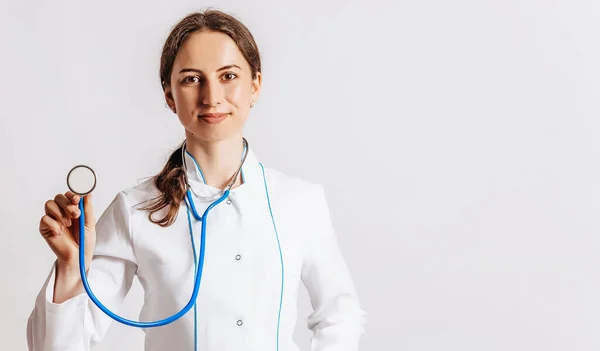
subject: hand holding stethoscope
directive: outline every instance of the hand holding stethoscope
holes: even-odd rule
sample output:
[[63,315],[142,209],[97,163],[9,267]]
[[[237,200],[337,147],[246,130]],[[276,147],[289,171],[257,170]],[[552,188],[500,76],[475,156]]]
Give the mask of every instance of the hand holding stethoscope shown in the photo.
[[[83,199],[84,215],[84,251],[86,272],[90,266],[96,241],[96,219],[93,208],[91,196],[91,191],[85,196],[79,195],[72,191],[61,194],[57,194],[53,200],[48,200],[44,205],[45,215],[40,219],[39,231],[57,257],[57,271],[58,279],[74,281],[79,277],[79,249],[80,227],[79,219],[81,215],[79,204]],[[60,302],[69,298],[57,291],[54,302]],[[82,174],[74,169],[76,171],[70,173],[74,177],[82,178]]]
[[[87,281],[87,272],[91,264],[96,241],[96,234],[95,230],[96,222],[91,201],[91,193],[96,185],[96,175],[90,167],[82,165],[76,166],[68,173],[67,184],[71,191],[64,194],[58,194],[55,199],[47,202],[45,207],[46,215],[42,217],[40,224],[40,232],[57,256],[58,260],[57,273],[62,282],[79,282],[74,271],[77,270],[84,289],[93,303],[107,315],[120,323],[141,328],[157,327],[171,323],[185,315],[194,305],[199,291],[204,261],[206,230],[209,211],[227,198],[241,170],[247,155],[248,147],[247,139],[243,138],[244,150],[242,158],[238,168],[218,199],[211,203],[201,216],[197,211],[187,177],[187,165],[185,161],[186,141],[181,147],[186,193],[186,205],[196,220],[201,222],[201,234],[200,253],[195,275],[193,292],[186,306],[172,316],[156,321],[142,322],[126,319],[112,312],[97,299]],[[72,291],[61,295],[59,290],[58,298],[55,291],[55,302],[61,302],[74,296]],[[190,221],[190,234],[193,238],[192,226]]]

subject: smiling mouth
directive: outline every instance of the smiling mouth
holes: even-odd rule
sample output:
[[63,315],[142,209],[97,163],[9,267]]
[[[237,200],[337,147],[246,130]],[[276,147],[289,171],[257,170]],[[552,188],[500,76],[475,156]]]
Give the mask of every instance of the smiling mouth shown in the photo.
[[228,113],[216,113],[214,114],[202,114],[198,116],[200,119],[209,124],[217,124],[225,120],[230,114]]

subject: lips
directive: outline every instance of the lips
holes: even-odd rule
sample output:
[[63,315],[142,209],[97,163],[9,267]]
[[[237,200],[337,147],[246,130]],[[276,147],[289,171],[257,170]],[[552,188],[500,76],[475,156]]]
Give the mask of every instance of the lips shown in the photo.
[[200,119],[210,124],[216,124],[221,122],[226,119],[229,115],[228,113],[205,113],[207,114],[203,114],[199,115]]

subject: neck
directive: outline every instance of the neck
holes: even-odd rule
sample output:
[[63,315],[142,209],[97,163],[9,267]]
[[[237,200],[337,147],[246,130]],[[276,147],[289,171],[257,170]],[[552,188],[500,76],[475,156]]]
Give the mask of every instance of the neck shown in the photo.
[[[244,146],[241,137],[232,138],[214,142],[208,142],[204,140],[199,140],[193,137],[188,136],[186,147],[188,152],[193,155],[200,167],[206,184],[223,190],[231,180],[233,176],[238,169],[242,160]],[[241,173],[240,171],[232,188],[241,185]],[[194,165],[187,165],[189,167]]]

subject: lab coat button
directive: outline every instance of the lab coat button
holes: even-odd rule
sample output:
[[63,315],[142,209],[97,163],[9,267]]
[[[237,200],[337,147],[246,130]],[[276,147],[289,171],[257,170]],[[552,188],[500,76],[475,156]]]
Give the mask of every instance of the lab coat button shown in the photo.
[[241,261],[241,254],[240,256],[239,254],[235,256],[235,259],[239,261],[240,259]]
[[243,325],[243,321],[242,320],[238,320],[237,323],[238,326],[242,326]]
[[232,201],[229,199],[227,199],[226,203],[229,205],[231,205]]

